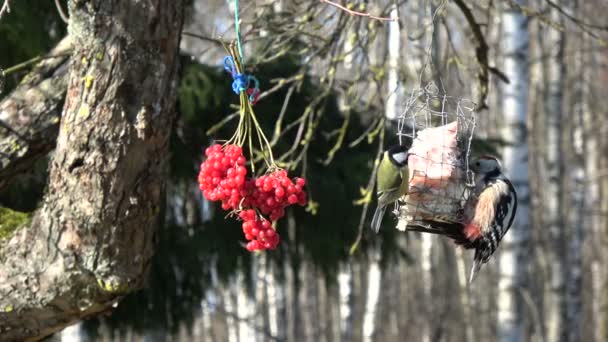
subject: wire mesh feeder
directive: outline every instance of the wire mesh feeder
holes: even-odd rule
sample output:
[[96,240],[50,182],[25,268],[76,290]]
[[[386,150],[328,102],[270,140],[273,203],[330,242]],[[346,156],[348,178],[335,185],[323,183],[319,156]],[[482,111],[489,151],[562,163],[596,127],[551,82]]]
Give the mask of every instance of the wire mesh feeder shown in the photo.
[[398,137],[403,145],[405,140],[412,141],[408,162],[409,176],[409,188],[408,195],[402,198],[398,213],[399,221],[397,228],[401,230],[419,225],[428,225],[428,221],[450,222],[463,222],[463,208],[473,184],[473,176],[468,164],[475,122],[474,109],[475,105],[472,101],[440,94],[436,86],[430,84],[423,88],[412,91],[404,112],[398,119]]

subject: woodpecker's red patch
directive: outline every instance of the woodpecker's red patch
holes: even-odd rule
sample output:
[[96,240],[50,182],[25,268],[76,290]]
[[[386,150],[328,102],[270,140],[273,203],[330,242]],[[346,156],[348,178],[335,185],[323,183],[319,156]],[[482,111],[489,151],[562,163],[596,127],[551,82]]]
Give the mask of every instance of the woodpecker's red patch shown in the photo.
[[470,223],[466,225],[465,226],[463,232],[467,239],[471,241],[474,241],[482,237],[482,234],[479,226],[478,226],[474,224]]

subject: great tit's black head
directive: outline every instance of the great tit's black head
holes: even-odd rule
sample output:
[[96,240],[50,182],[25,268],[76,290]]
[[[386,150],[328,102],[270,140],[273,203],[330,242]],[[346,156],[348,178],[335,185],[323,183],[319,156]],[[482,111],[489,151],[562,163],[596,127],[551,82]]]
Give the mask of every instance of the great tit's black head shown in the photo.
[[387,151],[387,155],[390,161],[395,165],[399,167],[403,167],[407,165],[407,160],[409,155],[408,150],[410,149],[405,146],[401,145],[392,145]]

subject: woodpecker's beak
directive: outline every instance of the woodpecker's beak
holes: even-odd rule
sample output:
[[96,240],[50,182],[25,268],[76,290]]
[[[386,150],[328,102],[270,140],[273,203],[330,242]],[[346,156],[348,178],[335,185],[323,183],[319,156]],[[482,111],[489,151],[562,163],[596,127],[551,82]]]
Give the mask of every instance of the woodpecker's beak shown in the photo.
[[473,265],[471,269],[469,280],[469,284],[471,284],[476,277],[476,276],[478,272],[481,267],[482,263],[478,260],[474,260],[473,263]]

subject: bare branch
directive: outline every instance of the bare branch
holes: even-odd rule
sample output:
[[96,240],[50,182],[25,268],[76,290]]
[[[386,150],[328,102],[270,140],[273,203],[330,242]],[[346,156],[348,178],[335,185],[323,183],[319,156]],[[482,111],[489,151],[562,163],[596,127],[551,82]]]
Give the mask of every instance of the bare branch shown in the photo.
[[501,72],[497,68],[489,66],[488,57],[488,50],[489,48],[480,27],[471,11],[464,2],[463,0],[454,0],[454,2],[464,15],[473,33],[473,42],[475,46],[475,55],[481,69],[477,75],[480,89],[479,88],[480,94],[477,100],[477,110],[481,110],[487,108],[486,99],[488,94],[489,82],[489,72],[493,73],[501,79],[504,83],[509,83],[508,78]]
[[14,177],[24,171],[29,170],[36,161],[47,154],[55,146],[62,106],[67,86],[67,75],[70,45],[69,39],[65,38],[57,46],[48,57],[38,58],[41,62],[25,77],[23,82],[0,102],[0,190],[10,183]]
[[365,17],[381,21],[396,21],[400,18],[381,17],[375,16],[368,13],[356,11],[350,9],[344,6],[328,0],[319,0],[322,2],[330,5],[340,9],[346,12],[351,15]]
[[0,9],[0,19],[2,18],[5,13],[10,13],[10,7],[9,0],[5,0],[1,8]]
[[65,13],[61,5],[60,0],[55,0],[55,4],[58,12],[62,20],[67,24],[69,23],[69,17],[66,12]]

